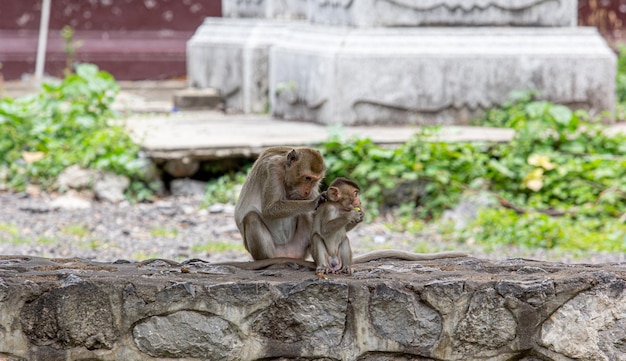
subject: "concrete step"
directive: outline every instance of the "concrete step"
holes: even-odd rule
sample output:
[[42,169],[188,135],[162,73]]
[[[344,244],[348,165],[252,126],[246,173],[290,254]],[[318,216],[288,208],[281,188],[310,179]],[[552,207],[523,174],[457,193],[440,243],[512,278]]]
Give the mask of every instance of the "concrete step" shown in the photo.
[[223,99],[217,90],[208,88],[203,89],[191,88],[186,88],[175,92],[173,96],[174,107],[178,110],[206,110],[219,108],[223,102]]

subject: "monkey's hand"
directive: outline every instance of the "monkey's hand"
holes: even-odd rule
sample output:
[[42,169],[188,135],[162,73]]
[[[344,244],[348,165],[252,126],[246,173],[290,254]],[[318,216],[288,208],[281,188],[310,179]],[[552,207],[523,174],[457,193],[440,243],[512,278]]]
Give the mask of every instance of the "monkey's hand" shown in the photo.
[[317,211],[317,209],[320,205],[324,203],[328,200],[327,193],[326,191],[320,193],[316,200],[316,204],[315,208]]
[[364,219],[364,214],[360,207],[356,207],[351,211],[349,213],[349,222],[353,224],[359,223],[363,221]]

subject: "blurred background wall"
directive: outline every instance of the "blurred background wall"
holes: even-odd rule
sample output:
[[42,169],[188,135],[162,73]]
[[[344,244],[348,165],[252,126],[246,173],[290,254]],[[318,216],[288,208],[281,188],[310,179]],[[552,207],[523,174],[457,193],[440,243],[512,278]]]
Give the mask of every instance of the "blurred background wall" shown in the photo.
[[[52,0],[49,37],[47,49],[46,73],[60,77],[67,58],[60,30],[67,24],[75,30],[74,39],[82,43],[77,49],[76,60],[91,62],[110,72],[119,80],[163,79],[184,78],[186,73],[185,44],[206,16],[221,16],[221,0]],[[42,0],[0,0],[0,55],[1,71],[5,80],[19,79],[25,74],[32,74],[34,70]],[[626,41],[624,26],[626,19],[626,0],[579,0],[579,26],[596,26],[615,50]]]

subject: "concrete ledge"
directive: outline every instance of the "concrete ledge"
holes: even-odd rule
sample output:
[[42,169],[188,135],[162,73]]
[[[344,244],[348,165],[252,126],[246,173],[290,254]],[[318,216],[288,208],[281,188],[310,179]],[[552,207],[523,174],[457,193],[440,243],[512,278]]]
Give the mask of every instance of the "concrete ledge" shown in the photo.
[[626,357],[623,343],[626,337],[626,268],[621,264],[593,265],[568,265],[513,259],[497,262],[471,258],[449,259],[422,262],[382,261],[356,265],[354,275],[317,279],[311,270],[294,268],[288,265],[260,271],[249,271],[192,260],[181,263],[156,259],[140,263],[99,263],[76,259],[47,259],[18,256],[0,256],[0,358],[11,360],[132,360],[177,359],[238,360],[283,359],[378,360],[555,360],[618,360]]

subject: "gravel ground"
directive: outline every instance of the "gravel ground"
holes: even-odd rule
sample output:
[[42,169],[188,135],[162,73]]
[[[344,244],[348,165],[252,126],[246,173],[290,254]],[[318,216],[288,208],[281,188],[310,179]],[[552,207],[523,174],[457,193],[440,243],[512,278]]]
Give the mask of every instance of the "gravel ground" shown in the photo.
[[[143,260],[151,258],[165,258],[179,261],[192,258],[200,258],[210,262],[251,260],[244,248],[233,218],[234,205],[215,205],[207,209],[202,207],[200,198],[186,197],[169,197],[150,203],[131,204],[127,202],[116,204],[92,201],[90,208],[77,210],[56,209],[51,203],[54,197],[46,194],[32,195],[0,192],[0,255],[25,255],[55,258],[69,258],[74,257],[110,262],[121,259],[130,260]],[[418,235],[392,231],[384,225],[394,220],[378,220],[368,224],[362,224],[350,233],[352,249],[357,254],[375,249],[394,248],[409,250],[419,249],[428,252],[453,249],[464,250],[477,257],[500,259],[519,257],[570,263],[577,262],[599,263],[608,262],[625,262],[626,258],[623,254],[570,254],[559,252],[532,251],[524,249],[502,248],[485,252],[477,246],[469,244],[445,244],[435,233]]]

